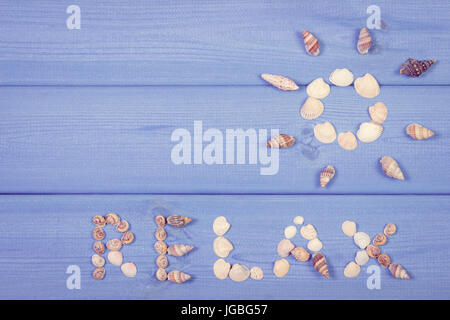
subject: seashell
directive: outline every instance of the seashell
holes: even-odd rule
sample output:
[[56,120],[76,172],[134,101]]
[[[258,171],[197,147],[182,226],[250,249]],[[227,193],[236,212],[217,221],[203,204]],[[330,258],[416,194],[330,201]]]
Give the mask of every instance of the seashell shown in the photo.
[[321,188],[325,188],[326,186],[333,178],[335,174],[335,170],[333,166],[329,165],[321,171],[320,178],[320,184]]
[[328,96],[330,92],[330,86],[325,82],[323,78],[322,79],[321,77],[314,80],[307,86],[306,91],[307,95],[314,98],[318,99],[322,99]]
[[230,263],[227,262],[223,259],[218,259],[214,264],[213,269],[214,273],[217,278],[222,280],[227,278],[231,267]]
[[365,250],[361,250],[357,252],[355,257],[355,261],[358,265],[362,266],[366,264],[369,260],[370,258],[366,251]]
[[372,120],[380,124],[382,123],[386,120],[388,112],[387,108],[384,103],[380,102],[376,102],[374,105],[369,107],[369,113]]
[[156,260],[156,265],[160,268],[164,269],[168,267],[169,263],[166,255],[159,255],[157,259]]
[[342,229],[343,233],[349,237],[353,237],[356,232],[356,223],[352,221],[347,221],[349,220],[342,222]]
[[410,279],[410,277],[406,271],[401,265],[397,264],[390,264],[389,267],[388,267],[391,273],[395,278],[404,279]]
[[347,264],[344,270],[344,276],[348,278],[353,278],[357,277],[360,273],[361,269],[359,265],[352,261],[351,262]]
[[418,77],[423,73],[427,71],[436,61],[437,60],[417,60],[412,58],[408,58],[402,65],[400,70],[400,74],[404,74],[413,77]]
[[98,227],[104,227],[106,225],[106,221],[104,217],[100,215],[97,215],[93,217],[93,223]]
[[355,136],[352,132],[348,131],[344,133],[339,133],[337,140],[338,140],[338,143],[343,149],[348,150],[355,150],[358,144],[357,140]]
[[280,75],[266,74],[261,74],[261,78],[263,79],[272,85],[283,91],[289,91],[298,90],[299,86],[291,79]]
[[96,227],[93,231],[93,235],[94,239],[99,240],[103,240],[105,238],[105,234],[104,230],[100,227]]
[[325,122],[321,124],[317,124],[314,128],[314,135],[318,141],[322,142],[323,143],[332,143],[336,138],[336,132],[334,127],[330,122],[326,121]]
[[286,239],[290,239],[294,237],[296,235],[297,231],[297,230],[296,226],[290,225],[292,226],[287,226],[284,230],[284,234]]
[[360,77],[356,79],[354,83],[354,87],[358,94],[363,97],[368,98],[372,98],[376,97],[380,93],[380,89],[379,85],[377,81],[371,74],[367,73],[362,77]]
[[91,259],[93,265],[97,267],[103,267],[105,263],[105,259],[99,255],[98,254],[94,254]]
[[296,216],[293,220],[294,224],[300,225],[303,224],[304,220],[305,219],[301,216]]
[[121,270],[123,274],[127,277],[135,277],[137,273],[137,268],[135,264],[131,262],[128,262],[121,265]]
[[246,280],[250,275],[250,271],[246,266],[238,264],[234,264],[229,272],[229,275],[230,279],[236,282],[241,282]]
[[120,250],[122,246],[122,242],[121,240],[116,238],[117,239],[112,239],[108,241],[106,245],[107,249],[108,249],[112,251],[118,251]]
[[157,229],[155,233],[155,236],[157,240],[165,240],[167,238],[167,234],[164,229],[160,227],[160,228]]
[[293,145],[295,141],[295,138],[286,134],[279,134],[270,139],[267,143],[267,147],[274,148],[287,148]]
[[359,140],[363,142],[368,143],[372,142],[378,139],[381,135],[383,131],[383,126],[376,122],[373,121],[369,122],[365,122],[361,123],[361,124],[358,131],[357,132],[357,136]]
[[362,27],[360,31],[359,37],[357,45],[357,49],[360,54],[367,54],[372,44],[372,40],[369,32],[366,27]]
[[305,262],[309,260],[310,256],[310,254],[307,250],[302,247],[295,247],[291,252],[292,256],[297,260],[301,262]]
[[387,267],[389,266],[391,261],[390,257],[386,254],[380,254],[377,259],[379,263],[382,267]]
[[128,231],[129,227],[129,223],[125,220],[121,220],[117,226],[116,227],[116,231],[121,232],[119,233],[123,233],[127,231]]
[[229,229],[230,228],[230,224],[225,217],[221,216],[215,219],[213,223],[213,230],[216,235],[221,236],[225,234]]
[[104,277],[106,272],[105,268],[101,267],[96,268],[93,272],[93,278],[96,280],[102,280]]
[[406,132],[406,133],[414,139],[417,140],[422,140],[431,138],[435,133],[419,124],[414,124],[407,125]]
[[120,219],[118,215],[114,213],[108,213],[105,217],[106,224],[111,225],[115,225],[119,224],[120,220]]
[[160,241],[155,242],[154,247],[154,248],[160,255],[165,254],[166,254],[167,250],[167,246],[165,242],[158,240]]
[[282,257],[288,257],[290,253],[295,247],[295,246],[291,241],[287,239],[284,239],[280,241],[277,247],[277,251],[279,256]]
[[168,280],[169,280],[174,283],[179,284],[183,283],[191,279],[191,277],[190,275],[180,271],[174,270],[175,271],[170,271],[168,275]]
[[105,252],[105,248],[104,244],[100,241],[96,241],[93,245],[93,248],[96,253],[100,255],[104,253]]
[[281,278],[285,276],[289,271],[290,266],[288,261],[285,259],[279,259],[274,262],[273,273],[279,278]]
[[381,233],[375,236],[373,240],[373,245],[378,246],[383,246],[386,242],[387,239],[385,235]]
[[163,216],[159,215],[155,218],[155,223],[160,227],[164,227],[166,223],[166,220]]
[[250,271],[250,277],[254,280],[262,280],[264,276],[264,274],[261,268],[254,266],[256,267],[252,267]]
[[121,266],[123,262],[123,256],[121,252],[119,251],[109,251],[107,257],[109,262],[114,265],[117,266]]
[[363,232],[356,232],[353,237],[354,239],[355,244],[362,249],[365,249],[370,243],[370,239],[369,235]]
[[216,255],[222,258],[226,258],[229,254],[234,248],[231,242],[226,238],[222,236],[220,236],[215,239],[213,243],[213,249]]
[[324,110],[324,106],[322,102],[321,101],[317,99],[312,97],[308,97],[302,106],[300,110],[300,114],[303,118],[307,120],[311,120],[317,118],[322,114]]
[[372,245],[368,245],[370,246],[367,246],[366,251],[369,257],[374,258],[378,258],[378,257],[381,253],[380,248],[376,246]]
[[311,240],[317,237],[317,232],[313,225],[309,224],[300,228],[300,233],[304,239],[305,238],[307,240]]
[[322,253],[314,253],[312,256],[313,267],[321,274],[328,279],[329,279],[329,274],[328,267],[326,261],[326,259]]
[[404,180],[404,176],[398,164],[392,157],[388,156],[385,156],[381,158],[380,163],[381,163],[383,172],[388,176],[399,180]]
[[317,238],[310,240],[307,245],[307,247],[310,251],[315,252],[317,252],[321,250],[323,246],[322,242]]
[[312,56],[316,56],[319,55],[320,51],[319,47],[320,47],[319,43],[316,37],[308,31],[304,29],[302,31],[303,41],[304,39],[305,48],[308,54]]
[[171,215],[167,217],[167,224],[168,224],[175,227],[182,227],[190,223],[192,220],[191,218],[179,215]]
[[167,252],[170,255],[180,257],[178,256],[182,256],[188,253],[195,248],[191,245],[177,244],[173,244],[168,247]]
[[167,280],[168,274],[167,276],[167,272],[163,268],[159,268],[156,273],[156,277],[159,281],[163,281]]
[[384,229],[384,234],[388,236],[395,234],[397,228],[395,224],[390,223],[386,225]]
[[329,77],[329,81],[333,84],[337,86],[344,87],[351,85],[353,83],[354,77],[352,73],[348,69],[344,68],[342,69],[337,69],[332,72]]
[[125,232],[122,236],[121,240],[124,245],[127,245],[133,242],[134,240],[134,234],[132,232],[126,231],[128,232]]

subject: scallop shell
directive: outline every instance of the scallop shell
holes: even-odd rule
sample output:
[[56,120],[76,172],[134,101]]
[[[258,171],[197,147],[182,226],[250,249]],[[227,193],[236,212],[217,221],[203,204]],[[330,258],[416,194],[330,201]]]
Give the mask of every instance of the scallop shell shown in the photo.
[[220,236],[215,239],[213,243],[213,249],[216,255],[222,258],[226,258],[229,254],[234,248],[231,242],[226,238],[222,236]]
[[384,103],[380,102],[376,102],[374,105],[369,107],[369,113],[372,120],[380,124],[384,122],[386,119],[388,114],[388,110]]
[[167,234],[164,229],[160,227],[160,228],[157,229],[155,233],[155,236],[157,240],[161,240],[162,241],[166,239],[167,235]]
[[342,229],[343,233],[349,237],[353,237],[355,235],[356,231],[356,223],[353,221],[347,221],[349,220],[342,222]]
[[368,98],[373,98],[377,96],[380,92],[380,88],[378,82],[371,74],[367,73],[362,77],[360,77],[356,79],[354,83],[354,87],[358,94],[363,97]]
[[107,257],[109,262],[114,265],[117,266],[121,266],[123,262],[123,256],[121,252],[119,251],[109,251]]
[[367,246],[366,251],[369,257],[374,258],[378,258],[378,257],[381,253],[380,248],[376,246],[372,245],[368,245],[370,246]]
[[297,260],[301,262],[305,262],[309,260],[310,256],[309,252],[305,249],[302,247],[295,247],[291,252],[292,256]]
[[225,217],[221,216],[220,216],[216,218],[213,223],[213,230],[215,234],[219,236],[223,236],[229,229],[230,228],[230,224]]
[[387,267],[389,266],[391,261],[390,257],[386,254],[380,254],[377,259],[379,263],[382,267]]
[[334,127],[330,122],[326,121],[325,122],[321,124],[317,124],[314,128],[314,135],[318,141],[322,142],[323,143],[332,143],[336,138],[336,132]]
[[314,253],[312,256],[312,261],[314,269],[328,279],[329,279],[329,273],[327,264],[325,256],[321,253]]
[[302,106],[300,110],[300,113],[303,118],[307,120],[311,120],[317,118],[322,114],[324,110],[324,106],[322,102],[321,101],[317,99],[312,97],[308,97],[305,102]]
[[176,270],[172,271],[170,271],[168,275],[168,280],[169,280],[174,283],[179,284],[183,283],[191,279],[191,277],[190,275],[180,271]]
[[315,252],[317,252],[321,250],[323,246],[322,242],[317,238],[310,240],[307,245],[307,247],[310,251]]
[[284,230],[284,234],[286,239],[290,239],[294,237],[296,235],[297,231],[297,227],[293,225],[289,225],[291,226],[287,226]]
[[365,250],[361,250],[357,252],[355,257],[355,261],[358,265],[362,266],[366,264],[369,260],[370,258],[366,251]]
[[103,267],[105,263],[105,259],[99,255],[98,254],[94,254],[91,259],[93,265],[97,267]]
[[367,233],[361,232],[356,232],[353,237],[354,239],[355,244],[362,249],[365,249],[370,243],[370,237]]
[[375,236],[373,240],[373,245],[378,246],[383,246],[386,242],[387,238],[385,237],[387,236],[382,233],[380,233]]
[[158,241],[154,243],[154,248],[160,255],[165,254],[166,254],[167,250],[167,246],[165,242],[161,241]]
[[230,263],[227,262],[223,259],[218,259],[214,264],[213,269],[214,273],[217,278],[222,280],[227,278],[231,267]]
[[163,268],[159,268],[156,273],[156,277],[159,281],[163,281],[167,280],[168,274],[167,276],[167,272]]
[[435,133],[419,124],[414,124],[407,125],[406,132],[406,133],[414,139],[417,140],[422,140],[431,138]]
[[412,58],[408,58],[402,65],[400,70],[400,74],[404,74],[413,77],[418,77],[429,69],[436,61],[437,60],[417,60]]
[[170,255],[178,257],[182,256],[188,253],[192,250],[193,250],[194,246],[190,245],[178,244],[173,244],[168,247],[167,252]]
[[256,267],[252,267],[250,271],[250,277],[254,280],[262,280],[264,276],[264,274],[261,268],[254,266]]
[[365,122],[361,123],[361,124],[358,131],[357,132],[357,136],[359,140],[363,142],[368,143],[372,142],[378,139],[381,135],[383,131],[383,126],[376,122],[373,121],[369,122]]
[[307,240],[311,240],[317,237],[317,232],[313,225],[309,224],[300,228],[300,233],[304,239],[305,238]]
[[298,90],[299,86],[291,79],[280,75],[266,74],[261,74],[261,78],[263,79],[272,85],[283,91],[289,91]]
[[410,279],[410,277],[406,271],[401,265],[397,264],[390,264],[389,267],[389,269],[391,273],[395,278],[404,279]]
[[274,262],[273,273],[279,278],[281,278],[285,276],[289,271],[290,266],[289,262],[285,259],[279,259]]
[[355,136],[352,132],[348,131],[344,133],[339,133],[337,140],[338,140],[338,143],[343,149],[351,151],[352,150],[356,149],[356,148],[358,144],[357,140]]
[[118,239],[112,239],[108,241],[106,245],[107,248],[112,251],[117,251],[121,249],[122,245],[122,241]]
[[135,264],[131,262],[128,262],[121,265],[121,270],[124,275],[128,277],[135,277],[137,273],[137,268]]
[[302,35],[307,53],[312,56],[316,56],[319,55],[320,51],[319,47],[320,47],[319,43],[316,37],[308,31],[304,29],[302,31]]
[[397,228],[395,224],[390,223],[386,225],[384,229],[384,234],[388,236],[395,234]]
[[305,219],[301,216],[296,216],[293,220],[294,224],[299,225],[303,224],[304,220]]
[[369,32],[366,27],[362,27],[360,31],[359,37],[357,45],[357,49],[360,54],[367,54],[372,44],[372,40]]
[[160,268],[164,269],[168,267],[169,263],[166,255],[159,255],[157,259],[156,260],[156,265]]
[[279,134],[270,139],[267,143],[267,147],[274,148],[287,148],[293,145],[295,141],[295,138],[286,134]]
[[335,174],[335,170],[333,166],[329,165],[321,171],[320,178],[320,184],[321,188],[325,188],[326,186],[333,178]]
[[246,266],[238,264],[234,264],[231,269],[229,273],[229,275],[230,279],[236,282],[241,282],[246,280],[250,275],[250,271]]
[[167,224],[168,224],[175,227],[182,227],[190,223],[192,220],[191,218],[179,215],[171,215],[167,217]]
[[392,157],[388,156],[385,156],[381,158],[380,163],[381,163],[383,172],[388,176],[399,180],[404,180],[404,176],[398,164]]
[[277,252],[280,257],[288,257],[290,253],[295,247],[295,246],[291,241],[287,239],[284,239],[280,241],[277,247]]
[[322,99],[328,96],[330,92],[330,86],[325,82],[323,78],[322,79],[321,77],[314,80],[308,85],[306,89],[306,93],[311,97],[318,99]]
[[356,263],[352,261],[351,262],[347,264],[344,270],[344,276],[348,278],[353,278],[357,277],[360,273],[361,269],[359,265]]
[[353,83],[354,77],[353,73],[348,70],[348,69],[344,68],[342,69],[336,69],[331,73],[329,77],[329,81],[333,84],[337,86],[344,87],[351,85]]

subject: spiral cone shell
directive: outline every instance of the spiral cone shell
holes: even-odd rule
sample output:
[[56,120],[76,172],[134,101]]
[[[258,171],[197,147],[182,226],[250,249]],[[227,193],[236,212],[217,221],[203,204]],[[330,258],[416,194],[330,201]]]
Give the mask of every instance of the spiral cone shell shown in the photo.
[[179,257],[184,255],[191,251],[194,247],[195,246],[189,245],[179,244],[175,244],[168,247],[167,252],[170,255]]
[[410,279],[410,277],[406,271],[401,265],[397,264],[390,264],[389,267],[388,267],[391,273],[395,278],[402,279]]
[[291,79],[280,75],[266,74],[261,74],[261,78],[279,89],[285,91],[289,91],[298,90],[299,88],[297,84]]
[[312,256],[313,267],[321,274],[328,279],[329,279],[329,273],[327,264],[324,255],[320,253],[314,253]]
[[180,284],[185,282],[192,278],[191,277],[190,275],[180,271],[174,270],[175,271],[170,271],[168,275],[168,280],[169,280],[174,283]]
[[172,226],[177,227],[182,227],[190,223],[192,220],[191,218],[179,215],[169,215],[171,216],[167,217],[167,223]]
[[274,148],[287,148],[293,145],[295,141],[295,138],[286,134],[279,134],[274,137],[267,142],[267,147]]
[[407,125],[406,132],[406,133],[414,139],[417,140],[422,140],[427,139],[433,136],[435,133],[419,124],[413,124]]
[[402,65],[400,70],[400,74],[404,74],[413,77],[418,77],[428,70],[436,61],[437,60],[417,60],[412,58],[408,58]]
[[320,184],[322,188],[326,188],[325,187],[335,175],[335,170],[333,166],[330,165],[323,169],[320,175]]
[[308,31],[304,29],[302,31],[302,35],[307,53],[312,56],[318,56],[320,52],[319,48],[320,46],[318,41],[316,37]]
[[357,45],[357,49],[360,54],[367,54],[372,44],[372,40],[369,32],[366,27],[363,27],[360,31],[359,37]]
[[404,176],[398,164],[392,157],[388,156],[385,156],[381,158],[380,163],[381,163],[383,172],[388,176],[399,180],[404,180]]

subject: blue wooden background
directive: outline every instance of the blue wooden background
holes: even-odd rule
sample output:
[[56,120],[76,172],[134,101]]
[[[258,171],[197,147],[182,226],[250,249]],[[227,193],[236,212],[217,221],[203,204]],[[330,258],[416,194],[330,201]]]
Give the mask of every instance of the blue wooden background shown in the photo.
[[[450,183],[449,75],[450,67],[450,3],[443,1],[264,1],[117,1],[0,1],[0,121],[0,299],[90,299],[97,298],[120,299],[259,299],[450,299],[450,276],[446,270],[450,260]],[[179,127],[193,131],[194,120],[201,120],[205,129],[277,128],[297,138],[293,148],[281,151],[279,174],[261,177],[258,165],[174,165],[170,159],[172,131]],[[345,279],[343,269],[358,249],[340,230],[341,223],[349,218],[358,222],[359,229],[373,235],[381,231],[386,222],[395,222],[400,229],[384,249],[395,261],[405,266],[413,278],[409,281],[395,280],[383,268],[380,290],[367,290],[365,266],[357,279]],[[115,210],[131,224],[137,241],[123,250],[126,259],[138,264],[138,277],[129,280],[109,265],[103,282],[91,279],[91,216]],[[283,229],[298,214],[317,227],[330,267],[332,280],[323,279],[306,264],[293,263],[291,272],[284,279],[276,279],[271,271]],[[185,242],[197,246],[189,256],[170,260],[170,268],[179,268],[193,275],[193,281],[180,286],[155,281],[154,218],[157,211],[184,213],[195,220],[186,230],[169,230],[168,243]],[[320,76],[326,79],[334,69],[348,67],[358,77],[370,71],[381,83],[381,94],[374,99],[363,99],[351,88],[331,88],[323,115],[314,121],[305,121],[297,114],[306,96],[304,85]],[[356,131],[360,123],[369,120],[367,107],[382,100],[390,110],[381,139],[369,144],[361,143],[355,151],[345,151],[336,144],[322,145],[312,137],[312,129],[317,122],[331,121],[338,131]],[[236,245],[229,261],[261,266],[266,274],[264,281],[248,281],[240,284],[216,279],[211,269],[214,262],[212,222],[217,215],[226,215],[233,226],[227,236]],[[384,28],[371,31],[376,46],[369,55],[359,55],[355,48],[358,30],[366,24],[368,5],[379,5]],[[421,78],[413,79],[398,74],[400,66],[408,57],[437,59],[437,63]],[[288,75],[302,86],[298,92],[281,92],[262,81],[259,76],[262,72]],[[379,157],[389,154],[398,160],[407,178],[403,182],[385,178],[378,165]],[[410,122],[419,122],[437,132],[429,141],[413,141],[403,131]],[[305,53],[300,29],[309,29],[321,41],[321,55],[312,58]],[[66,29],[66,8],[73,3],[81,7],[81,30]],[[79,265],[82,271],[81,290],[66,289],[67,266]],[[338,173],[325,191],[318,186],[318,174],[326,164],[334,164]],[[294,242],[306,246],[305,240],[297,236]]]

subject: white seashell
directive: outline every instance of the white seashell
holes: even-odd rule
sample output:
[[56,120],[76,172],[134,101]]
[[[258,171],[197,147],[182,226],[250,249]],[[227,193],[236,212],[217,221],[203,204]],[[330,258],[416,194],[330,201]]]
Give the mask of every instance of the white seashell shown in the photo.
[[264,276],[264,274],[261,268],[254,266],[256,267],[252,267],[250,271],[250,277],[254,280],[262,280]]
[[110,251],[107,256],[109,262],[114,265],[117,266],[121,266],[123,262],[123,256],[121,252],[119,251]]
[[382,168],[383,172],[388,176],[399,180],[404,180],[404,176],[403,173],[395,159],[389,156],[383,156],[380,161]]
[[301,226],[300,233],[304,239],[305,238],[307,240],[312,240],[315,238],[317,238],[317,232],[313,225],[309,224],[302,227]]
[[317,124],[314,128],[314,135],[318,141],[322,142],[323,143],[332,143],[336,138],[336,132],[334,126],[329,122],[327,121],[321,124]]
[[231,267],[232,266],[223,259],[218,259],[214,264],[213,269],[214,273],[217,278],[222,280],[227,278]]
[[337,86],[343,87],[351,85],[353,83],[354,77],[352,73],[348,70],[348,69],[345,68],[341,69],[337,69],[335,70],[331,73],[329,78],[330,82]]
[[238,264],[234,264],[231,269],[229,273],[229,275],[230,279],[236,282],[241,282],[246,280],[250,275],[250,271],[246,266]]
[[324,111],[324,107],[323,103],[319,100],[315,98],[311,97],[308,97],[305,102],[301,108],[300,113],[303,118],[307,120],[311,120],[316,118],[320,116],[323,112]]
[[289,271],[290,266],[288,261],[285,259],[280,259],[275,261],[273,271],[275,275],[279,278],[281,278],[285,276]]
[[213,249],[216,255],[222,258],[226,258],[229,254],[234,248],[231,242],[226,238],[222,236],[219,236],[214,240],[213,245]]
[[355,261],[358,265],[362,266],[366,264],[369,260],[370,258],[367,253],[366,250],[361,250],[357,252],[355,257]]
[[366,73],[363,77],[357,78],[354,83],[354,87],[357,93],[361,96],[367,98],[373,98],[377,96],[380,92],[380,88],[378,83],[376,79],[370,74]]
[[290,239],[294,237],[297,232],[297,227],[292,225],[285,228],[284,231],[285,238]]
[[360,266],[354,262],[352,261],[349,263],[348,263],[344,270],[344,273],[345,277],[350,278],[354,278],[358,276],[361,270]]
[[330,92],[330,86],[325,82],[323,78],[318,78],[314,80],[307,86],[306,91],[308,95],[309,96],[318,99],[322,99],[328,96]]
[[357,140],[355,136],[352,132],[348,131],[344,133],[339,133],[338,138],[338,143],[343,149],[348,150],[355,150],[358,144]]
[[321,250],[323,245],[322,246],[322,242],[317,238],[310,240],[307,245],[307,247],[310,251],[317,252]]
[[229,230],[230,226],[230,225],[225,217],[221,216],[220,216],[216,218],[213,223],[213,230],[216,235],[221,236],[222,236]]
[[363,232],[356,232],[353,237],[354,239],[355,244],[361,249],[365,249],[370,243],[370,236],[367,234]]
[[280,241],[277,247],[277,251],[279,256],[281,257],[285,257],[289,256],[290,252],[294,249],[295,245],[289,240],[288,239],[284,239]]
[[121,270],[124,275],[128,277],[135,277],[137,273],[137,269],[135,264],[131,262],[128,262],[121,265]]
[[98,254],[94,254],[91,259],[92,263],[95,267],[103,267],[105,263],[105,259],[99,255]]
[[352,221],[347,221],[349,220],[342,222],[342,230],[346,236],[347,235],[348,237],[352,237],[355,235],[356,231],[356,223]]
[[298,216],[293,219],[294,224],[300,225],[303,224],[304,220],[305,219],[301,216]]
[[280,75],[266,74],[261,74],[261,78],[268,82],[272,85],[280,89],[280,90],[287,91],[298,90],[299,88],[297,84],[291,79]]
[[383,131],[383,126],[380,124],[373,121],[369,122],[367,122],[361,123],[359,130],[357,132],[357,136],[359,140],[363,142],[368,143],[372,142],[378,139],[381,135]]
[[381,124],[382,123],[386,120],[388,113],[387,107],[386,107],[384,103],[380,102],[376,102],[374,105],[369,107],[369,113],[372,120],[376,122]]

